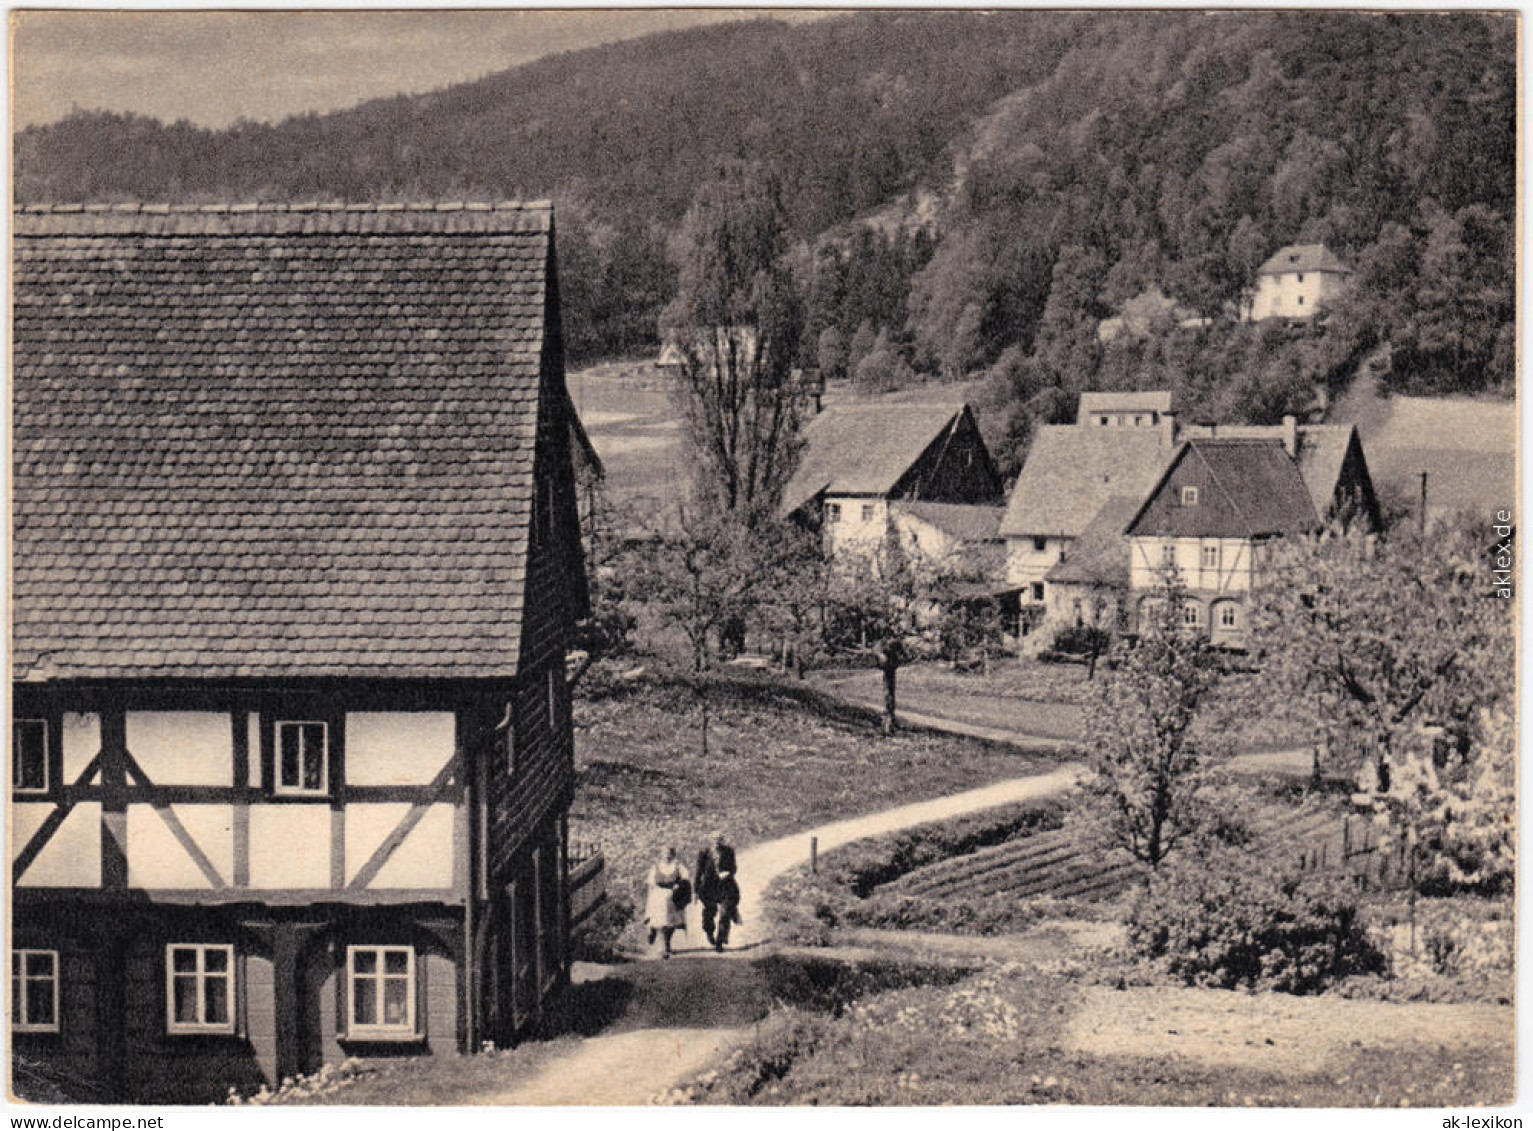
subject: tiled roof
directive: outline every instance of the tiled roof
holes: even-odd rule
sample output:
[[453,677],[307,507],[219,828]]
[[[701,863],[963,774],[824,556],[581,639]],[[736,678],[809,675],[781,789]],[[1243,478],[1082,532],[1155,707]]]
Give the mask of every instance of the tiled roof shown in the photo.
[[[1297,462],[1290,458],[1280,441],[1241,439],[1192,439],[1184,444],[1126,530],[1130,536],[1191,537],[1255,537],[1309,532],[1320,526]],[[1184,506],[1168,494],[1167,485],[1176,482],[1178,467],[1190,461],[1198,462],[1212,487],[1202,492],[1196,505]]]
[[1078,536],[1112,496],[1133,495],[1143,500],[1174,453],[1159,427],[1133,428],[1109,428],[1074,425],[1051,425],[1040,428],[1009,500],[999,533],[1006,537],[1024,537],[1040,535]]
[[898,510],[906,512],[957,539],[967,542],[981,542],[999,539],[998,527],[1004,508],[992,505],[947,503],[920,501],[902,501],[897,504]]
[[13,661],[16,678],[267,677],[503,677],[515,672],[521,624],[552,216],[548,205],[25,208],[13,216]]
[[890,492],[933,442],[956,423],[965,406],[961,404],[892,404],[882,403],[831,407],[809,421],[803,432],[804,448],[798,467],[784,490],[781,514],[792,514],[821,493],[860,496],[882,496]]
[[1070,543],[1063,558],[1045,573],[1045,580],[1054,583],[1097,585],[1125,588],[1129,586],[1131,548],[1124,531],[1144,500],[1141,496],[1121,495],[1109,499],[1079,536]]
[[1347,267],[1323,244],[1305,244],[1282,247],[1258,269],[1258,275],[1279,275],[1292,272],[1330,272],[1351,274],[1351,270]]
[[[1351,424],[1322,424],[1318,425],[1298,425],[1297,432],[1299,467],[1317,514],[1328,514],[1335,499],[1348,447],[1355,431]],[[1205,425],[1190,425],[1180,433],[1186,438],[1211,438],[1283,440],[1284,428],[1280,425],[1219,425],[1212,432]]]
[[1137,392],[1084,392],[1080,394],[1077,419],[1084,423],[1093,413],[1152,412],[1163,414],[1172,411],[1172,393],[1167,390],[1150,390]]

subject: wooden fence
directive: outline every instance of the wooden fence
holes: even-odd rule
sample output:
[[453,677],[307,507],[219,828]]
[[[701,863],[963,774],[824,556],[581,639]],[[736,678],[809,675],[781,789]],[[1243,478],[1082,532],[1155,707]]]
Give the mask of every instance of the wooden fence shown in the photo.
[[568,886],[570,902],[570,928],[572,936],[578,936],[606,899],[604,856],[598,846],[584,842],[570,842],[568,854]]
[[1297,865],[1301,872],[1337,871],[1353,879],[1359,887],[1368,890],[1398,890],[1409,885],[1409,862],[1404,838],[1398,838],[1396,844],[1387,848],[1380,841],[1379,831],[1372,818],[1345,815],[1339,824],[1306,839],[1298,845]]

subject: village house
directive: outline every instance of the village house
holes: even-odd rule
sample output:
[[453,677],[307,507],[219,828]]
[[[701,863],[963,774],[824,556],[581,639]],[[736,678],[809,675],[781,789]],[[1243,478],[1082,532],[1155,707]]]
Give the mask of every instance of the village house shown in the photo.
[[[1141,502],[1174,451],[1176,423],[1168,391],[1133,393],[1082,393],[1076,424],[1040,426],[1008,500],[999,531],[1006,544],[1006,581],[1019,590],[1023,615],[1036,621],[1051,609],[1058,611],[1063,594],[1050,601],[1048,573],[1071,555],[1071,548],[1110,502],[1125,497]],[[1095,532],[1093,545],[1102,542],[1101,531]]]
[[[1048,615],[1060,622],[1126,628],[1132,623],[1127,600],[1131,586],[1126,528],[1182,445],[1190,439],[1243,439],[1276,442],[1295,465],[1316,516],[1325,521],[1358,519],[1377,529],[1379,508],[1357,430],[1350,425],[1302,425],[1292,415],[1272,426],[1181,424],[1173,412],[1168,391],[1131,394],[1083,393],[1076,424],[1041,427],[1007,505],[1000,532],[1006,540],[1007,582],[1020,588],[1022,613],[1037,618]],[[1256,488],[1236,479],[1230,486],[1239,493]]]
[[[892,524],[903,541],[927,551],[948,553],[982,533],[981,543],[993,542],[1004,488],[969,405],[897,404],[859,404],[833,407],[812,418],[803,431],[804,449],[797,469],[784,490],[780,513],[821,530],[827,555],[875,546],[889,535]],[[939,510],[924,504],[946,504]]]
[[23,208],[14,215],[12,876],[13,1040],[16,1053],[122,1100],[204,1102],[354,1056],[452,1054],[515,1038],[569,977],[566,819],[574,782],[565,644],[586,603],[570,442],[580,436],[565,387],[550,206],[498,205]]
[[1274,254],[1258,269],[1255,290],[1249,301],[1246,321],[1260,321],[1271,318],[1310,319],[1324,303],[1338,297],[1347,287],[1352,272],[1323,244],[1287,245]]
[[1161,601],[1169,573],[1187,590],[1180,610],[1184,623],[1205,633],[1215,645],[1238,647],[1245,643],[1248,625],[1245,601],[1269,567],[1275,540],[1314,532],[1322,525],[1297,462],[1278,440],[1197,438],[1185,442],[1124,530],[1130,545],[1129,582],[1136,605],[1137,624],[1144,627]]

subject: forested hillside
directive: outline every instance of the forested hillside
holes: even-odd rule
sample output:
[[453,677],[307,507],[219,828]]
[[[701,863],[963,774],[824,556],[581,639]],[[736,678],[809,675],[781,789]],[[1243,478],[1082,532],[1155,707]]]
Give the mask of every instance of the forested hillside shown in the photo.
[[[216,131],[89,111],[14,138],[18,200],[555,197],[569,341],[577,358],[652,348],[658,314],[676,286],[666,251],[696,186],[722,160],[755,162],[778,179],[806,310],[803,359],[880,386],[982,375],[1020,450],[1034,421],[1069,414],[1079,388],[1171,384],[1195,410],[1262,418],[1310,404],[1317,386],[1340,387],[1364,358],[1389,345],[1385,387],[1423,392],[1511,390],[1513,353],[1516,64],[1514,18],[1460,14],[909,12],[856,14],[792,27],[765,20],[670,33],[549,59],[433,94],[368,103],[344,112]],[[1305,330],[1241,324],[1232,317],[1263,259],[1291,242],[1324,242],[1356,271],[1352,297]],[[1209,322],[1099,343],[1095,325],[1152,284]]]

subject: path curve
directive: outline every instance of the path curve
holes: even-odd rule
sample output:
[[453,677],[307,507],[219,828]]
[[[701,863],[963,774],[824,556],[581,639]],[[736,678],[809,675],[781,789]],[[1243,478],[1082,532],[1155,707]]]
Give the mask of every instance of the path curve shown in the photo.
[[[534,1075],[506,1092],[462,1098],[464,1104],[506,1106],[578,1105],[595,1106],[639,1106],[700,1072],[752,1033],[751,1026],[723,1026],[715,1028],[642,1028],[587,1038],[572,1052],[542,1066]],[[762,929],[764,896],[771,883],[789,869],[808,862],[811,838],[816,838],[821,852],[858,840],[1021,801],[1040,799],[1068,790],[1085,775],[1083,767],[1069,763],[1052,771],[831,823],[746,848],[738,854],[742,923],[723,958],[753,958],[768,939]],[[723,965],[718,957],[679,957],[676,968],[695,966],[699,977],[725,975],[734,964]]]

